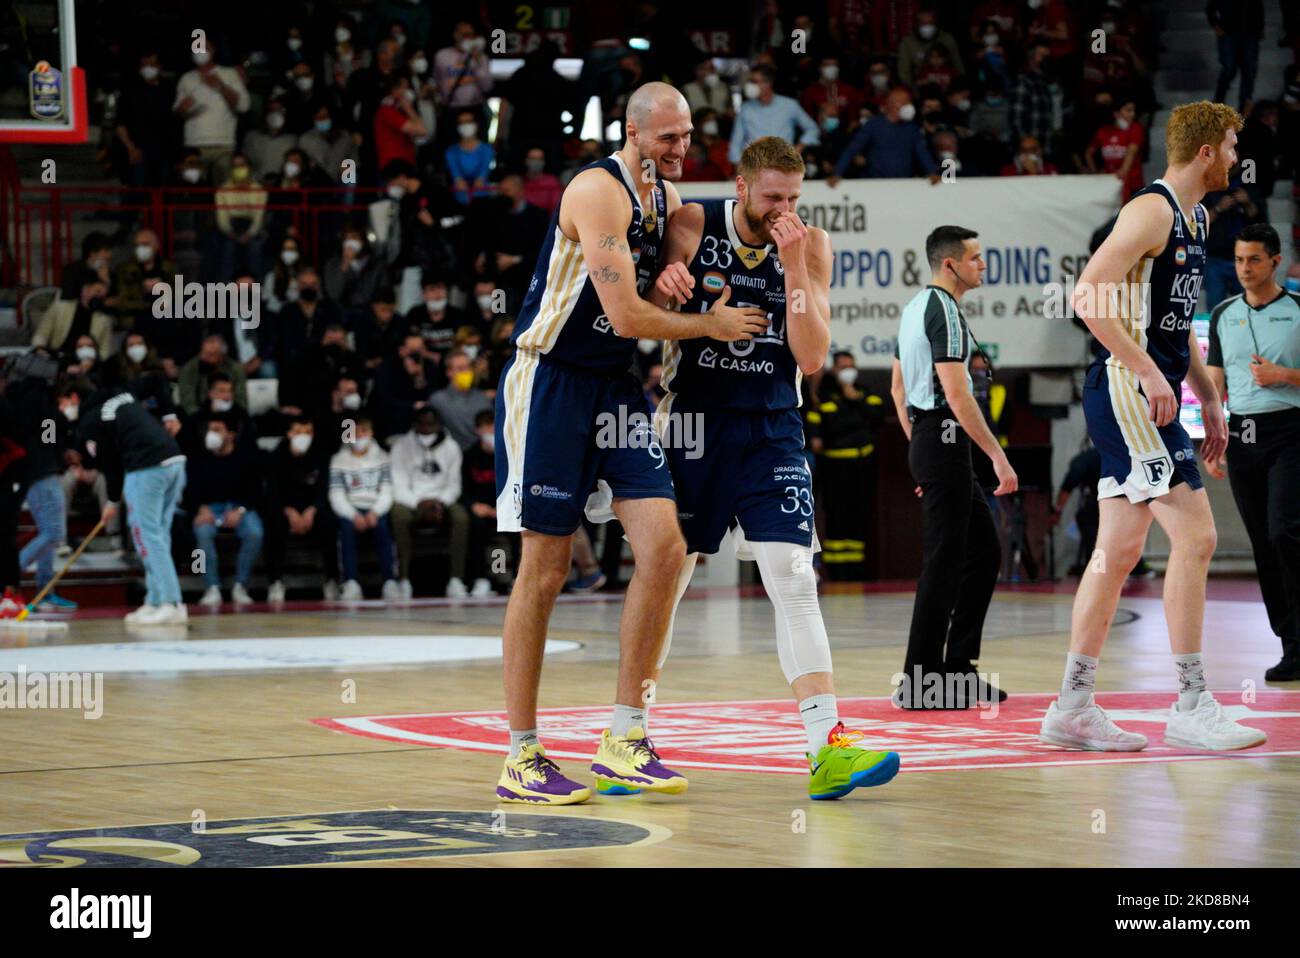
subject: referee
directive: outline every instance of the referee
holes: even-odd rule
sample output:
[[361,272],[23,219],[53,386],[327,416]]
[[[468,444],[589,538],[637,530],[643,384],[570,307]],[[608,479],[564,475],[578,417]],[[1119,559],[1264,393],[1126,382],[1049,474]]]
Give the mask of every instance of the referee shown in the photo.
[[[977,704],[964,693],[974,680],[980,701],[1005,700],[1006,694],[979,679],[975,669],[985,616],[995,587],[1001,560],[1000,544],[992,513],[973,469],[971,443],[978,445],[991,459],[998,484],[994,495],[1004,495],[1017,490],[1017,477],[973,395],[969,366],[976,344],[959,305],[964,292],[980,287],[985,267],[975,231],[956,226],[940,226],[926,238],[926,253],[933,281],[909,301],[902,313],[891,390],[901,424],[909,439],[908,462],[922,498],[923,563],[917,587],[902,682],[896,699],[903,708],[965,708]],[[936,683],[945,691],[941,699],[933,693]]]
[[[1244,292],[1217,304],[1211,313],[1207,366],[1221,396],[1226,388],[1231,418],[1226,461],[1231,490],[1252,543],[1259,582],[1270,624],[1282,644],[1282,659],[1264,674],[1267,681],[1300,680],[1300,297],[1283,289],[1273,279],[1280,262],[1280,238],[1273,227],[1261,223],[1243,228],[1234,242],[1235,270]],[[1223,461],[1206,464],[1211,476],[1223,478]]]

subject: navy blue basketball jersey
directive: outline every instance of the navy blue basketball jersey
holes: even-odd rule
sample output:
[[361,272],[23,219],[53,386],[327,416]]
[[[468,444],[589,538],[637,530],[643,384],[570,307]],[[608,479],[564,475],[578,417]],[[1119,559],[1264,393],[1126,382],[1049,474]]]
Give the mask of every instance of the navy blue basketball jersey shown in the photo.
[[[606,316],[587,270],[580,243],[566,237],[559,226],[560,207],[558,203],[511,337],[514,345],[585,369],[618,374],[629,369],[634,359],[637,339],[618,336]],[[658,271],[663,249],[667,215],[665,186],[657,177],[651,209],[643,209],[632,174],[618,154],[585,165],[580,172],[599,167],[620,182],[631,197],[633,214],[625,237],[636,267],[637,293],[643,293]]]
[[690,406],[756,412],[794,409],[800,405],[800,371],[787,340],[786,294],[784,274],[774,245],[757,248],[745,245],[736,233],[733,217],[736,199],[703,201],[705,220],[700,244],[688,268],[695,280],[692,298],[684,308],[704,312],[712,306],[726,286],[731,286],[730,306],[755,306],[767,312],[768,330],[748,341],[723,342],[708,338],[665,342],[662,381],[664,388]]
[[[1171,187],[1161,178],[1133,195],[1156,194],[1164,197],[1173,210],[1174,220],[1164,249],[1158,256],[1141,258],[1125,279],[1125,284],[1149,284],[1149,301],[1144,297],[1124,296],[1119,297],[1120,318],[1125,330],[1146,351],[1171,383],[1178,384],[1184,379],[1190,364],[1189,334],[1205,271],[1208,218],[1205,208],[1199,203],[1194,207],[1193,222],[1188,222]],[[1111,366],[1123,365],[1102,347],[1098,359]]]

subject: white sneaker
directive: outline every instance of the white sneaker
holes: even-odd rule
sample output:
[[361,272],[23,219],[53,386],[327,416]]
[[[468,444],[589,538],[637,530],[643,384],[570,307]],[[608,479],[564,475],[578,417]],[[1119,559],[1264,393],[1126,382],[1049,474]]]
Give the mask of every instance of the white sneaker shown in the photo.
[[188,612],[186,607],[182,602],[172,604],[166,604],[156,607],[163,612],[157,623],[161,625],[188,625]]
[[471,597],[485,597],[494,595],[494,591],[489,580],[482,578],[476,579],[470,592]]
[[398,582],[400,588],[401,598],[409,600],[409,599],[413,598],[413,585],[409,579],[403,579]]
[[392,579],[384,581],[381,592],[382,597],[386,600],[400,600],[402,597],[402,591],[397,581]]
[[343,584],[340,597],[344,601],[360,601],[363,597],[362,588],[357,580],[348,580]]
[[469,596],[469,592],[464,582],[455,576],[449,579],[446,589],[446,597],[451,598],[461,598]]
[[282,581],[276,581],[269,586],[268,590],[267,603],[278,604],[285,602],[286,590]]
[[1095,702],[1094,697],[1090,695],[1087,704],[1081,708],[1069,710],[1061,709],[1056,700],[1051,703],[1042,723],[1039,738],[1044,743],[1071,749],[1098,751],[1137,751],[1146,747],[1148,740],[1141,734],[1126,731],[1117,726]]
[[1165,744],[1189,748],[1219,751],[1244,749],[1263,744],[1268,736],[1262,731],[1233,721],[1224,714],[1221,704],[1217,702],[1209,691],[1201,691],[1196,709],[1189,712],[1180,711],[1176,703],[1172,706],[1164,737]]
[[219,607],[222,603],[222,598],[219,586],[209,586],[200,599],[199,604],[206,607]]
[[165,625],[170,606],[141,606],[133,612],[128,612],[122,620],[128,625]]
[[253,600],[251,596],[242,584],[236,583],[232,590],[232,600],[237,605],[251,604]]
[[339,584],[334,580],[327,580],[323,586],[323,598],[327,601],[335,601],[339,599],[340,595],[340,591]]

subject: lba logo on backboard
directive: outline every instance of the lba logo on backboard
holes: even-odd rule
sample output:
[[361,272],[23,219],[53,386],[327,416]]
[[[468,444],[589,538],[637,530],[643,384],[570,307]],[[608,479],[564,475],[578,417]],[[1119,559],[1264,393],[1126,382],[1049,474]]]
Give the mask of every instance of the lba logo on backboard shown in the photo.
[[[1071,752],[1039,743],[1037,731],[1054,694],[1012,695],[994,717],[980,710],[913,712],[896,709],[888,698],[840,698],[838,711],[847,727],[865,732],[860,748],[900,752],[903,771],[1188,760],[1202,758],[1300,755],[1300,692],[1261,691],[1250,704],[1241,704],[1241,692],[1216,692],[1228,717],[1265,731],[1270,739],[1262,746],[1242,752],[1204,753],[1163,745],[1163,732],[1173,695],[1149,692],[1098,693],[1097,702],[1123,727],[1146,734],[1151,744],[1144,751],[1132,753]],[[719,770],[807,774],[806,741],[798,713],[790,700],[657,704],[651,710],[651,737],[666,764]],[[508,724],[504,711],[362,716],[312,719],[323,727],[379,739],[491,753],[507,752]],[[550,757],[589,760],[609,719],[609,706],[539,710],[540,729]]]

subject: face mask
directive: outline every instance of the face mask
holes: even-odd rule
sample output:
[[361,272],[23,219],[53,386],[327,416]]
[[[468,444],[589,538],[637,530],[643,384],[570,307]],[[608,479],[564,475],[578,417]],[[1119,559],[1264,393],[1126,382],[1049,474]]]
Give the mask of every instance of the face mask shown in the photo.
[[536,175],[543,172],[545,165],[545,161],[536,159],[528,159],[525,164],[529,173]]
[[201,51],[193,54],[193,62],[200,67],[207,65],[211,60],[211,55],[205,51]]
[[205,434],[205,447],[210,451],[214,452],[220,449],[223,444],[223,438],[221,434],[216,431],[210,430]]
[[1117,117],[1115,121],[1116,125],[1120,130],[1124,130],[1128,129],[1130,125],[1130,121],[1122,117]]
[[403,33],[392,34],[392,39],[400,46],[404,47],[407,40],[406,35]]
[[459,42],[458,46],[462,53],[469,54],[473,53],[476,45],[472,38],[467,38]]
[[360,408],[361,404],[361,397],[359,393],[352,393],[343,397],[342,402],[343,407],[350,410],[355,410]]
[[1101,26],[1104,33],[1108,35],[1114,33],[1116,26],[1115,21],[1102,21]]
[[953,105],[960,111],[965,112],[971,110],[971,102],[968,98],[964,98],[955,101]]
[[300,91],[305,93],[310,91],[314,85],[314,77],[303,75],[295,78],[295,85]]
[[494,432],[487,432],[485,433],[479,433],[479,438],[482,448],[490,452],[494,450]]
[[76,357],[83,362],[88,362],[95,359],[97,352],[94,347],[85,346],[76,348]]
[[457,125],[457,131],[461,138],[466,139],[474,137],[477,131],[477,124],[473,123],[466,123]]
[[365,436],[355,438],[352,444],[355,451],[359,453],[363,454],[369,449],[371,442],[371,437]]
[[482,312],[486,312],[491,311],[493,304],[493,296],[490,294],[476,296],[476,303]]
[[140,73],[143,79],[150,81],[158,77],[160,71],[158,67],[150,65],[147,65],[140,68]]
[[334,36],[336,43],[341,44],[347,43],[351,38],[351,31],[343,27],[338,27],[334,32]]
[[250,171],[248,167],[233,167],[231,171],[231,179],[233,182],[240,183],[248,181],[250,177]]
[[441,298],[426,300],[426,306],[429,312],[434,313],[442,312],[447,307],[448,301],[446,297]]
[[227,412],[233,407],[233,400],[213,399],[211,404],[214,412]]
[[195,167],[189,167],[182,170],[182,179],[189,183],[193,184],[199,182],[202,174],[202,170]]
[[410,61],[411,70],[417,75],[422,75],[426,73],[428,69],[428,62],[426,58],[421,57]]
[[716,87],[721,82],[721,78],[716,73],[710,73],[705,76],[703,82],[710,87]]
[[924,39],[932,39],[936,34],[937,30],[936,25],[928,24],[918,26],[918,34]]
[[129,359],[134,363],[138,364],[144,361],[147,355],[147,346],[140,344],[136,344],[128,347],[126,351]]
[[437,432],[427,435],[417,433],[416,436],[418,442],[426,449],[431,448],[437,441],[439,437],[438,433]]
[[900,119],[904,122],[909,122],[915,118],[916,110],[913,104],[908,103],[901,107],[898,114]]
[[137,260],[141,263],[147,263],[154,257],[154,250],[152,246],[145,244],[138,244],[135,248],[135,255]]
[[452,378],[452,383],[458,390],[467,391],[471,388],[474,378],[474,372],[466,370],[454,374]]
[[294,454],[301,455],[308,451],[312,444],[313,436],[309,434],[299,433],[291,436],[289,441],[291,450]]
[[301,173],[301,167],[298,163],[290,161],[285,164],[283,171],[285,178],[290,179],[296,178]]
[[838,79],[839,69],[838,65],[826,65],[821,68],[821,77],[828,82],[833,82]]
[[873,73],[870,78],[873,87],[877,90],[881,90],[885,89],[888,83],[888,75],[883,73]]
[[986,47],[991,48],[997,46],[999,41],[999,35],[996,33],[987,33],[983,36],[983,40]]
[[848,367],[840,370],[837,374],[837,378],[840,383],[846,385],[852,385],[856,383],[858,374],[857,369],[853,367]]
[[405,196],[406,192],[405,188],[397,184],[392,184],[387,189],[387,194],[393,201],[399,201]]
[[288,49],[295,52],[301,49],[302,45],[302,41],[301,38],[295,37],[289,37],[286,42]]
[[287,265],[293,265],[298,261],[299,257],[298,251],[293,249],[286,249],[282,251],[280,259]]
[[638,339],[637,348],[644,354],[650,354],[654,352],[659,345],[659,341],[651,338],[643,338]]
[[761,92],[760,84],[750,81],[744,84],[743,91],[745,98],[752,100],[758,98]]
[[1043,0],[1027,0],[1028,6],[1032,9],[1037,9],[1042,6]]
[[318,120],[315,124],[315,129],[322,134],[329,133],[332,128],[332,120],[327,119],[325,120]]
[[823,120],[823,129],[827,132],[833,132],[838,129],[840,122],[839,117],[828,117]]
[[362,244],[361,240],[353,238],[344,239],[343,248],[355,254],[360,252],[362,248]]
[[304,288],[299,288],[298,297],[301,302],[309,303],[316,302],[319,297],[319,290],[314,287],[308,287]]
[[62,413],[69,422],[76,422],[79,416],[79,404],[70,404],[62,408]]
[[477,358],[480,347],[475,344],[465,344],[462,348],[468,358],[472,361]]
[[719,127],[717,122],[713,120],[708,120],[702,124],[701,131],[704,135],[711,136],[717,136],[719,133]]

